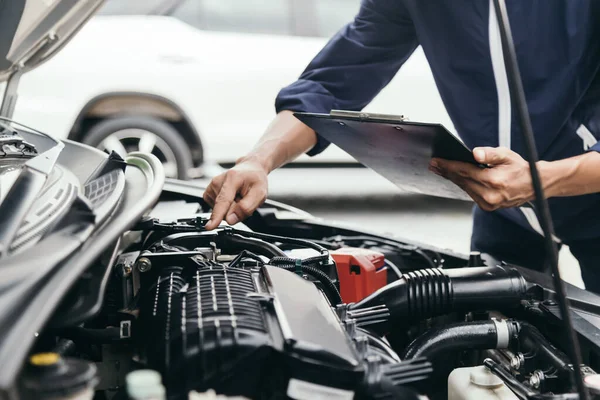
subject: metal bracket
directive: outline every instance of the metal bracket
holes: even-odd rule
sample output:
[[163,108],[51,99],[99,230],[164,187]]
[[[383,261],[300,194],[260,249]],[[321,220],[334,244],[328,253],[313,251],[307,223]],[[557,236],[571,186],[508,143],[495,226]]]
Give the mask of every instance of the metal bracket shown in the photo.
[[24,72],[24,68],[20,67],[13,71],[10,75],[7,81],[2,101],[0,108],[0,116],[6,118],[11,119],[13,116],[17,101],[18,97],[18,87],[20,79]]

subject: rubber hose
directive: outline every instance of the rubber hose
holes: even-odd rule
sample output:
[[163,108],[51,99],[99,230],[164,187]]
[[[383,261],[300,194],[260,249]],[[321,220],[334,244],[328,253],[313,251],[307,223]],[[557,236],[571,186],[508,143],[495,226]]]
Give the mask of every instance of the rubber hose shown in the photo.
[[[330,301],[332,306],[343,303],[340,292],[330,278],[322,271],[316,268],[309,266],[301,266],[301,271],[306,274],[311,276],[317,280],[323,285],[323,289]],[[276,267],[284,269],[290,271],[295,271],[297,267],[294,265],[287,264],[289,265],[276,265]]]
[[[294,264],[296,263],[296,259],[288,257],[274,257],[268,262],[272,265],[284,264]],[[323,261],[323,256],[314,256],[316,257],[311,257],[303,259],[302,260],[302,265],[309,265],[317,263]]]
[[[437,268],[438,266],[424,250],[416,246],[405,245],[392,241],[376,237],[366,236],[333,236],[324,240],[339,241],[350,243],[359,241],[362,242],[371,242],[394,248],[398,250],[411,252],[417,254],[423,258],[429,267],[433,268]],[[441,257],[436,251],[432,251],[438,258],[438,263],[441,259]]]
[[112,327],[101,329],[96,329],[77,327],[67,328],[60,332],[60,336],[64,338],[69,339],[75,342],[83,341],[90,342],[97,344],[108,344],[117,341],[121,339],[121,330],[117,327]]
[[[518,331],[518,325],[514,322],[474,321],[476,322],[461,323],[448,325],[427,331],[412,342],[405,350],[402,359],[412,359],[422,357],[426,357],[432,359],[441,353],[456,350],[471,349],[477,349],[482,350],[489,349],[506,348],[510,343],[510,341],[515,339]],[[499,336],[498,331],[498,324],[506,324],[508,332],[508,338]]]
[[242,251],[247,249],[247,250],[264,255],[268,257],[287,257],[287,254],[273,244],[260,240],[250,238],[236,234],[231,235],[225,235],[221,236],[223,243],[235,247],[228,250]]
[[565,353],[562,352],[546,339],[542,333],[535,327],[528,323],[521,323],[521,329],[519,335],[520,342],[524,349],[535,352],[540,358],[549,363],[559,370],[571,371],[573,370],[569,367],[570,363]]
[[316,243],[309,240],[299,239],[274,235],[255,232],[243,231],[235,229],[231,229],[235,233],[244,236],[256,238],[264,240],[273,240],[291,244],[301,245],[300,246],[312,248],[324,254],[328,254],[328,250],[324,247]]
[[390,319],[406,318],[417,320],[443,315],[455,311],[467,311],[497,309],[501,310],[518,306],[527,293],[526,282],[517,270],[499,267],[460,268],[456,269],[427,269],[414,271],[403,274],[401,278],[389,284],[358,302],[350,305],[350,310],[357,310],[384,305],[390,312]]
[[256,254],[246,250],[243,250],[243,251],[239,253],[237,257],[228,265],[229,269],[234,267],[238,264],[245,258],[250,258],[259,263],[260,264],[264,264],[264,261],[257,255]]

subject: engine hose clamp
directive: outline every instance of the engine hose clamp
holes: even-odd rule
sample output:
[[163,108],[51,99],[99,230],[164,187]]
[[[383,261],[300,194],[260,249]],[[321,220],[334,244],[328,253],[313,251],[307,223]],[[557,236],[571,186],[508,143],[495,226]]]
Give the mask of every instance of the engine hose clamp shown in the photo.
[[296,259],[295,264],[295,270],[296,274],[300,276],[301,277],[303,276],[302,265],[302,259]]
[[497,338],[497,342],[496,349],[504,349],[509,347],[510,341],[510,333],[508,325],[505,320],[498,320],[493,318],[492,320],[496,327]]

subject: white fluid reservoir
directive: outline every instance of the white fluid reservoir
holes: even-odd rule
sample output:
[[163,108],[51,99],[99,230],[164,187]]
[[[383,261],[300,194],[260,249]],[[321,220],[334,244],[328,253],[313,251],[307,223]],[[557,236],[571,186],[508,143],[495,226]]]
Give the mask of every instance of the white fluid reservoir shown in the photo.
[[461,368],[455,369],[450,375],[448,379],[448,400],[518,400],[518,397],[495,375],[484,366],[476,366],[478,367]]

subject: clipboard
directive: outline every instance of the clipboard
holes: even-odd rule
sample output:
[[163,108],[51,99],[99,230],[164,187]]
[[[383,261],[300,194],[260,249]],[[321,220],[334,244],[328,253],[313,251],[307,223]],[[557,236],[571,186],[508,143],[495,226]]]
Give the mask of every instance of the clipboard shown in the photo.
[[331,143],[336,145],[364,165],[372,169],[404,191],[440,197],[471,201],[467,193],[453,183],[435,174],[428,170],[430,161],[434,157],[471,163],[485,169],[474,158],[471,150],[441,124],[408,121],[402,116],[334,110],[329,114],[307,113],[294,113],[297,118]]

